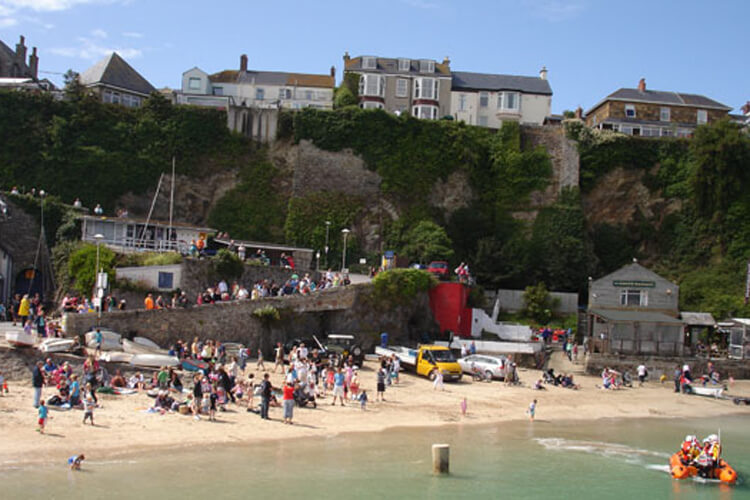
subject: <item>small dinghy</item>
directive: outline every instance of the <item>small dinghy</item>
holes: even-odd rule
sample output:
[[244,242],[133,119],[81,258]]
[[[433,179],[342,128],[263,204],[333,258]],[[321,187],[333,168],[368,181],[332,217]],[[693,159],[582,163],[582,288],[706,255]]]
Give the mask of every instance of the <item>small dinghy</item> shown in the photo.
[[168,352],[157,347],[154,347],[126,339],[122,339],[122,346],[123,350],[127,353],[134,354],[159,354],[164,355]]
[[160,346],[151,340],[147,338],[143,337],[134,337],[133,342],[140,345],[151,348],[153,350],[162,350]]
[[[109,330],[101,329],[102,338],[101,349],[103,351],[117,351],[122,350],[121,340],[121,336],[119,333]],[[96,348],[96,331],[90,331],[85,334],[85,338],[86,346],[90,348]]]
[[187,371],[194,372],[207,369],[210,366],[207,362],[199,360],[189,359],[183,359],[181,362],[182,368]]
[[23,331],[7,331],[5,335],[6,340],[10,345],[18,348],[29,347],[33,347],[36,341],[36,335],[28,334]]
[[691,390],[693,394],[702,396],[718,398],[722,397],[723,393],[723,388],[719,387],[716,388],[710,387],[691,386]]
[[134,354],[130,362],[134,366],[150,367],[157,368],[164,366],[172,367],[173,366],[179,366],[180,362],[177,357],[160,354]]
[[41,352],[46,353],[68,352],[74,347],[76,343],[74,339],[56,338],[49,338],[41,342],[37,347]]
[[108,351],[100,354],[99,359],[101,361],[113,363],[130,363],[134,355],[132,354],[120,351]]

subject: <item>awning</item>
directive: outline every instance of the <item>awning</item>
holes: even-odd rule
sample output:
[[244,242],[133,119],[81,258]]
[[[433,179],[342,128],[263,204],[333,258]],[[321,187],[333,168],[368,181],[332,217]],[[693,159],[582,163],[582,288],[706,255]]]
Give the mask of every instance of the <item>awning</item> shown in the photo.
[[710,313],[696,312],[681,312],[680,314],[682,319],[685,324],[692,326],[705,326],[712,327],[716,325],[716,323],[714,319]]
[[633,311],[619,310],[591,309],[588,314],[593,314],[601,317],[608,321],[615,322],[639,322],[662,323],[680,325],[685,323],[681,320],[662,313],[647,311]]

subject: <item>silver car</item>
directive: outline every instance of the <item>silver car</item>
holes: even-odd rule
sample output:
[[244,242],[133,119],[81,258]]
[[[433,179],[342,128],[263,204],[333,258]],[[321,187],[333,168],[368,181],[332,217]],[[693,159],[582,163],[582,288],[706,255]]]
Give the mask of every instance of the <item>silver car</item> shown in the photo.
[[477,371],[483,373],[488,380],[493,378],[498,379],[504,379],[506,367],[510,361],[504,356],[495,356],[474,354],[458,359],[458,362],[461,367],[463,372],[471,375]]

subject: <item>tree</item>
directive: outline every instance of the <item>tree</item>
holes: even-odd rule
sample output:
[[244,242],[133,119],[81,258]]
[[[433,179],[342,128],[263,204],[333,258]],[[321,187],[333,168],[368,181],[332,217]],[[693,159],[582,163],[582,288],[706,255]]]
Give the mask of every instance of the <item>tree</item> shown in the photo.
[[357,98],[348,87],[344,86],[340,86],[336,91],[333,104],[335,109],[342,108],[348,106],[355,106],[359,103]]
[[85,87],[80,83],[80,74],[70,69],[63,75],[64,87],[64,92],[66,99],[73,101],[79,101],[85,94]]
[[402,249],[402,253],[406,255],[411,259],[423,263],[427,263],[433,260],[447,260],[451,259],[454,253],[452,249],[452,242],[442,227],[431,221],[427,220],[421,221],[407,233],[406,243]]
[[722,120],[711,124],[698,127],[690,144],[691,172],[689,180],[694,196],[695,204],[700,214],[708,218],[713,218],[721,222],[723,212],[737,199],[746,195],[750,176],[750,138],[742,132],[740,126],[727,120]]
[[[71,254],[68,263],[68,275],[73,281],[73,286],[76,291],[85,296],[89,296],[92,292],[96,282],[96,264],[97,246],[90,244],[83,244]],[[99,267],[108,274],[109,283],[112,283],[115,276],[113,264],[114,264],[115,254],[108,248],[104,246],[100,246],[99,251]]]
[[536,321],[540,324],[547,324],[550,320],[552,316],[552,310],[556,305],[555,301],[550,295],[544,282],[540,282],[534,285],[527,286],[523,294],[524,308],[524,313]]

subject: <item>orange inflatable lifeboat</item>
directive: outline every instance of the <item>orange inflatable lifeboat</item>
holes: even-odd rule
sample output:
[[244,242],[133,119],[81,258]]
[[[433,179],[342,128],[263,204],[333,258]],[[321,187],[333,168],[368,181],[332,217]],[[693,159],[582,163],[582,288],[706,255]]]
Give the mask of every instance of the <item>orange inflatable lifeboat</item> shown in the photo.
[[[680,454],[679,452],[672,455],[670,459],[670,470],[673,477],[677,479],[686,479],[698,475],[698,470],[695,466],[683,464],[680,459]],[[737,480],[737,473],[725,460],[719,459],[718,464],[709,474],[709,478],[718,480],[727,484],[734,484]]]

